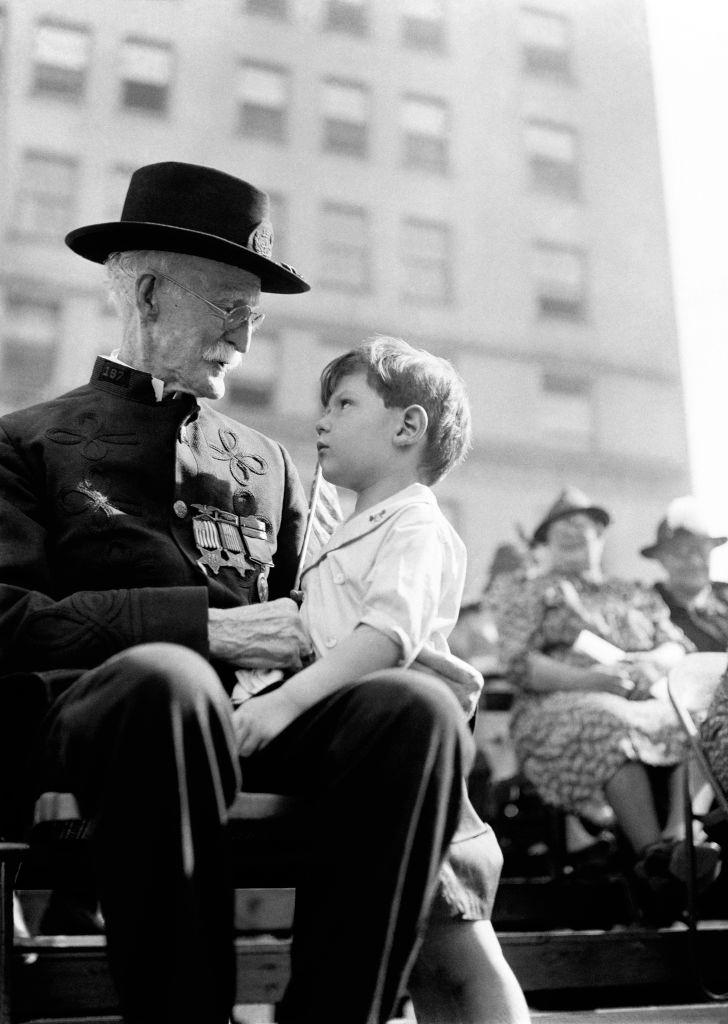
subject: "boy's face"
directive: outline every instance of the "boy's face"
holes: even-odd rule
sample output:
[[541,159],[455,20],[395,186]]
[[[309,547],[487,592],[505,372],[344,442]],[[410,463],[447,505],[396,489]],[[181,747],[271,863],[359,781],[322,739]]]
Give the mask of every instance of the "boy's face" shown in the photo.
[[386,408],[382,397],[367,384],[366,372],[362,370],[345,376],[340,380],[330,398],[328,406],[316,426],[318,437],[317,450],[324,477],[334,484],[359,492],[371,487],[385,475],[392,464],[397,451],[393,441],[402,421],[403,409]]

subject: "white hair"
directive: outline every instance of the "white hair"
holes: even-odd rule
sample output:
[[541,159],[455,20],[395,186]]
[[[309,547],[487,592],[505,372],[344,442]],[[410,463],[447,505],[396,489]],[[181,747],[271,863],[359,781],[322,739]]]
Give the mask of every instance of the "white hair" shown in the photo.
[[174,252],[151,250],[133,250],[129,251],[111,253],[105,262],[107,285],[110,300],[121,320],[125,330],[132,320],[136,309],[135,291],[137,277],[145,272],[157,271],[174,276],[176,269],[181,269],[183,262],[189,261],[189,257]]
[[[203,290],[209,284],[208,273],[214,266],[214,261],[175,252],[155,250],[132,250],[111,253],[105,262],[105,266],[109,299],[121,321],[123,334],[125,340],[130,332],[136,334],[139,328],[136,312],[136,281],[141,274],[158,272],[174,277],[183,276],[186,283]],[[239,268],[241,283],[260,286],[260,278]]]

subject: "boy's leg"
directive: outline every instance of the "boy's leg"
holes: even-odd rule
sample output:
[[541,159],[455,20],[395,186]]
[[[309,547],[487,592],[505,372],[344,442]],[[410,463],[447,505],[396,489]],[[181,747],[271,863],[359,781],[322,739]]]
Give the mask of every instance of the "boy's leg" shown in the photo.
[[503,953],[491,922],[486,920],[470,921],[455,919],[449,922],[437,921],[429,927],[415,967],[410,978],[410,992],[418,1024],[502,1024],[528,1024],[530,1017],[524,995]]
[[71,791],[77,796],[83,815],[95,818],[99,890],[106,924],[110,963],[127,1024],[227,1024],[233,995],[232,906],[223,812],[238,788],[237,763],[227,698],[217,676],[206,661],[186,648],[165,644],[148,644],[125,651],[78,679],[51,709],[40,753],[37,789]]
[[399,670],[376,673],[360,683],[347,686],[310,709],[265,748],[242,763],[244,788],[313,793],[318,797],[311,823],[314,865],[298,885],[292,961],[293,977],[278,1019],[283,1024],[368,1024],[388,1020],[415,954],[441,862],[458,820],[462,775],[468,770],[472,744],[461,710],[448,690],[433,678]]

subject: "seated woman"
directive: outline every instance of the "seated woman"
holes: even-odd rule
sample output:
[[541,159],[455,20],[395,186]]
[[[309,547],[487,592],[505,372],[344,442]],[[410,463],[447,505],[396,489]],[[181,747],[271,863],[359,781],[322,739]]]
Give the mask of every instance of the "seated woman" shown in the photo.
[[[501,577],[485,598],[497,622],[503,662],[519,691],[510,725],[522,768],[545,802],[600,823],[610,811],[635,852],[635,874],[646,882],[650,891],[666,892],[686,877],[686,856],[680,785],[684,740],[668,700],[650,691],[692,645],[669,619],[668,610],[655,591],[631,582],[604,577],[601,566],[605,531],[610,515],[573,487],[563,492],[534,533],[533,543],[545,545],[550,568],[536,578]],[[666,821],[660,822],[647,766],[664,766],[671,769]],[[720,852],[715,844],[700,841],[697,848],[701,883],[706,884],[718,873]]]
[[641,549],[643,557],[657,560],[665,570],[666,580],[656,583],[655,588],[669,608],[672,621],[683,631],[699,651],[724,652],[728,644],[728,583],[711,580],[710,565],[712,550],[726,542],[726,537],[712,536],[702,512],[693,497],[687,496],[673,500],[667,510],[665,518],[658,524],[656,542]]

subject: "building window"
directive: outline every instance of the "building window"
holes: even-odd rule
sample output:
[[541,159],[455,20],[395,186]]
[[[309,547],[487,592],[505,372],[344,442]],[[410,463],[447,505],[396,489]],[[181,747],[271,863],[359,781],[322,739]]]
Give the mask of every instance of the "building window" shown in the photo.
[[172,51],[169,45],[139,38],[127,38],[123,46],[121,75],[122,79],[122,103],[125,108],[163,114],[168,108],[172,74]]
[[39,300],[38,295],[43,291],[40,283],[33,296],[10,293],[5,300],[0,364],[2,369],[2,391],[22,403],[41,396],[52,379],[59,337],[59,309],[57,304]]
[[538,191],[569,198],[577,198],[580,190],[577,156],[577,139],[575,131],[567,126],[535,120],[525,124],[525,144],[529,162],[531,186]]
[[402,259],[403,279],[403,298],[433,305],[445,305],[452,299],[450,239],[450,228],[445,224],[408,217],[403,223]]
[[445,49],[445,23],[444,0],[402,0],[402,42],[406,47],[436,53],[442,53]]
[[239,112],[239,130],[244,134],[274,141],[283,141],[285,134],[288,97],[288,77],[286,71],[278,67],[259,64],[246,63],[242,65],[239,71],[238,90]]
[[263,408],[269,407],[273,402],[277,383],[280,377],[281,346],[278,335],[259,330],[255,335],[254,344],[254,357],[245,361],[245,365],[236,372],[231,373],[226,380],[227,401],[226,405],[232,412],[236,407],[240,409]]
[[32,237],[60,240],[73,225],[75,217],[75,203],[78,167],[76,160],[53,154],[27,150],[24,155],[18,187],[15,226],[19,234]]
[[413,96],[404,97],[403,110],[404,152],[404,163],[406,167],[417,168],[444,174],[448,167],[448,149],[449,113],[447,104],[439,100]]
[[368,28],[367,0],[325,0],[325,26],[326,30],[338,31],[358,36],[366,35]]
[[368,139],[368,92],[365,87],[357,83],[334,79],[328,79],[324,84],[324,105],[323,146],[327,151],[362,157],[366,155]]
[[541,432],[550,439],[560,441],[570,446],[589,447],[593,433],[593,407],[591,382],[581,377],[544,372],[541,379],[541,390],[538,423]]
[[327,202],[322,209],[321,282],[328,287],[351,292],[364,292],[370,290],[370,247],[368,213],[360,207]]
[[534,247],[534,259],[538,314],[542,319],[582,320],[586,314],[586,264],[584,252],[574,248],[543,243],[536,243]]
[[84,27],[41,20],[36,27],[34,57],[33,88],[34,93],[45,93],[70,98],[80,98],[84,92],[90,57],[91,38],[88,29]]
[[541,76],[569,79],[572,73],[572,47],[571,26],[569,20],[563,15],[534,8],[522,8],[520,12],[520,32],[522,47],[524,69],[529,73]]
[[249,14],[254,15],[259,15],[280,20],[288,20],[289,8],[288,0],[243,0],[244,11]]

